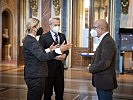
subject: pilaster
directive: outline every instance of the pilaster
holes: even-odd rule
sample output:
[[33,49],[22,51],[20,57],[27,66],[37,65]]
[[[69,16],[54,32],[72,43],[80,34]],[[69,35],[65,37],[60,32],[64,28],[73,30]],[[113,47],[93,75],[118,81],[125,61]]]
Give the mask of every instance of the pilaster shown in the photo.
[[[0,48],[2,48],[2,10],[1,12],[2,9],[1,0],[0,1],[0,35],[1,33],[0,38]],[[2,49],[0,49],[0,62],[2,59]]]
[[51,4],[52,0],[42,0],[42,10],[41,23],[44,30],[44,34],[45,33],[49,31],[49,21],[48,23],[50,16],[51,18]]
[[115,0],[114,4],[115,2],[115,15],[116,13],[115,20],[115,39],[117,50],[116,64],[116,70],[119,70],[119,63],[120,49],[120,44],[119,46],[120,42],[119,44],[120,40],[119,42],[120,37],[119,32],[120,25],[120,21],[121,7],[121,0]]
[[61,29],[62,33],[66,35],[66,31],[67,27],[66,24],[67,26],[67,0],[62,0],[62,4],[61,17]]

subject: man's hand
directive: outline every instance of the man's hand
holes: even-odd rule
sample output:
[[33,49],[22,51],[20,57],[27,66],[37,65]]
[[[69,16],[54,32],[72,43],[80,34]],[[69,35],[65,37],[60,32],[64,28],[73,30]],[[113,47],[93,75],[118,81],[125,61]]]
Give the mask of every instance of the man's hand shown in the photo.
[[54,45],[54,41],[50,47],[49,46],[50,51],[52,51],[56,49],[57,45]]
[[86,68],[89,73],[89,68],[91,65],[90,63],[87,68]]
[[65,44],[65,40],[60,46],[60,49],[62,53],[67,50],[69,50],[72,46],[72,44],[71,43]]
[[57,60],[64,61],[66,57],[66,54],[61,54],[63,55],[56,56],[55,59]]
[[65,61],[66,55],[67,54],[62,54],[61,56],[60,54],[59,60],[63,61],[64,59]]

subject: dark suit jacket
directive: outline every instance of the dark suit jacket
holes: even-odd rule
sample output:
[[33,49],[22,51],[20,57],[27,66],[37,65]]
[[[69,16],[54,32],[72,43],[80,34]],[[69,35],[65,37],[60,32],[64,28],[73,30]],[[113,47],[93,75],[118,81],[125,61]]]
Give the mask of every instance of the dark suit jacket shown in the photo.
[[48,70],[46,61],[53,58],[59,54],[54,53],[56,52],[54,51],[47,53],[45,53],[43,49],[40,45],[38,41],[33,37],[29,35],[27,35],[24,40],[23,42],[23,46],[22,50],[24,58],[24,65],[25,63],[24,72],[24,77],[27,78],[32,78],[43,77],[47,77],[48,73]]
[[[48,63],[48,76],[50,77],[54,77],[56,73],[57,75],[58,73],[58,72],[62,74],[60,75],[64,75],[64,66],[63,62],[55,59],[51,59],[53,60],[50,60],[46,63]],[[50,32],[48,32],[44,34],[40,36],[40,37],[39,41],[43,48],[45,49],[49,48],[54,41],[52,36]],[[64,41],[64,39],[66,44],[67,42],[64,34],[60,33],[58,33],[58,34],[60,38],[60,43],[61,45]],[[63,52],[66,54],[66,57],[69,53],[68,49],[67,51]]]
[[94,56],[94,59],[89,69],[89,70],[92,74],[92,82],[93,86],[94,86],[98,89],[113,89],[117,87],[116,75],[115,70],[115,66],[116,52],[116,48],[114,40],[112,38],[109,33],[105,35],[97,48]]

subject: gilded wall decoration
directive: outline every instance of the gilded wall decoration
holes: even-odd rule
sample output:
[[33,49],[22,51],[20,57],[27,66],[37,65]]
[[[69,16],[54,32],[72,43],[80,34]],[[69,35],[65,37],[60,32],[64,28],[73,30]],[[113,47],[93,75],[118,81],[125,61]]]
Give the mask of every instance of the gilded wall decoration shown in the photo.
[[55,10],[55,14],[57,17],[60,13],[60,1],[58,0],[53,0],[54,10]]
[[29,0],[30,8],[31,6],[33,16],[37,16],[38,10],[38,0]]
[[121,0],[122,13],[124,14],[128,14],[129,1],[130,0]]

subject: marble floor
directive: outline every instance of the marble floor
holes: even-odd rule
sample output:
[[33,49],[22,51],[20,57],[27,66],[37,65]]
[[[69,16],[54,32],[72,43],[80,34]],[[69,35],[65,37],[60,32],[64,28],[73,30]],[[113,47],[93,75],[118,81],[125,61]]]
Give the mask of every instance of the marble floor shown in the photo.
[[[65,87],[64,100],[98,100],[97,97],[95,89],[91,84],[91,74],[87,72],[85,68],[67,68],[69,69],[65,70]],[[0,64],[0,100],[26,100],[27,90],[27,88],[24,81],[23,72],[23,66],[18,67],[12,64]],[[113,100],[133,100],[133,73],[126,73],[124,74],[119,74],[117,75],[118,85],[119,85],[117,89],[115,90],[114,91]],[[52,100],[54,100],[54,93],[53,95]]]

